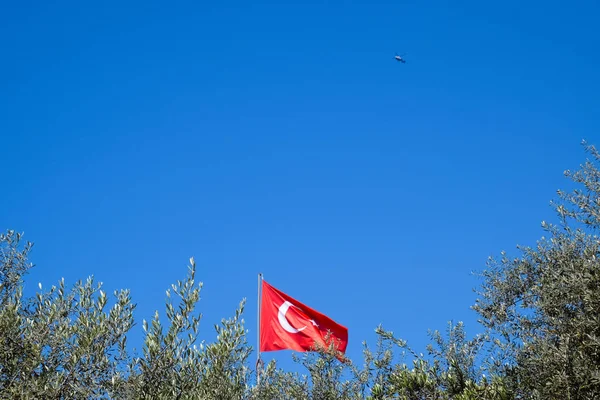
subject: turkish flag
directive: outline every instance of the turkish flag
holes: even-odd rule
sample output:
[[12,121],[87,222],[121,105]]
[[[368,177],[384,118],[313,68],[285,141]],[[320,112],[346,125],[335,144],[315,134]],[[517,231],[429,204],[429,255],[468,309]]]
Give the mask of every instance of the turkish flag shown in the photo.
[[303,304],[286,294],[271,286],[263,280],[262,285],[262,291],[260,323],[260,351],[274,351],[287,349],[302,352],[313,350],[316,343],[327,349],[328,345],[325,340],[330,331],[329,344],[333,341],[335,348],[342,353],[345,352],[348,340],[348,332],[347,328],[335,322],[330,318]]

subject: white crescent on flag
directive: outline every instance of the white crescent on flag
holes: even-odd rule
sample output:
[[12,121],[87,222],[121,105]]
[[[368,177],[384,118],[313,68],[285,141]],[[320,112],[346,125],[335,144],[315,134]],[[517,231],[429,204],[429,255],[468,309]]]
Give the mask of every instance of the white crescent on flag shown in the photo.
[[306,328],[306,326],[298,329],[294,328],[289,322],[285,316],[289,308],[292,304],[288,301],[286,301],[279,307],[278,314],[278,318],[279,322],[283,329],[290,333],[298,333]]

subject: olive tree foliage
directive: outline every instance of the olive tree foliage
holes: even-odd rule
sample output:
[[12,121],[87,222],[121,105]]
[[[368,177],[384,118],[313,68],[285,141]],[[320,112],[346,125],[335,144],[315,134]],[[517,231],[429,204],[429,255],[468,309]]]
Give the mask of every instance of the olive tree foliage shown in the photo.
[[[0,398],[31,399],[90,399],[99,398],[136,399],[345,400],[372,399],[506,399],[493,391],[502,386],[482,378],[474,365],[480,339],[466,341],[461,325],[451,328],[446,342],[438,332],[432,336],[437,347],[431,347],[428,359],[416,354],[402,341],[382,329],[378,329],[378,341],[374,349],[364,344],[364,361],[356,365],[336,351],[333,341],[326,340],[329,346],[293,357],[307,373],[302,375],[281,370],[274,362],[258,367],[262,377],[260,385],[256,384],[254,367],[249,360],[252,349],[247,342],[247,334],[242,317],[245,304],[243,300],[232,317],[214,326],[216,338],[212,343],[199,342],[201,315],[197,309],[202,285],[196,281],[196,264],[192,258],[186,279],[175,284],[166,292],[165,321],[157,313],[151,321],[141,323],[145,336],[141,355],[127,349],[126,336],[134,324],[133,313],[135,307],[126,291],[116,291],[111,299],[92,278],[68,288],[62,282],[27,299],[22,295],[23,277],[31,266],[27,261],[31,243],[21,243],[22,235],[9,231],[0,237],[0,302]],[[413,358],[413,369],[396,361],[397,351],[401,357],[407,350]]]
[[[378,339],[373,349],[363,342],[363,359],[361,364],[355,364],[346,359],[342,359],[331,349],[319,349],[295,358],[308,373],[304,375],[289,373],[277,369],[273,361],[262,370],[261,384],[251,392],[250,399],[263,400],[287,399],[312,400],[385,400],[389,399],[408,400],[505,400],[514,399],[513,393],[508,390],[501,376],[492,375],[487,376],[483,373],[487,369],[477,360],[487,339],[480,335],[468,341],[462,323],[450,324],[445,338],[438,330],[431,333],[432,343],[427,349],[427,355],[418,354],[402,340],[380,327],[376,329]],[[412,367],[398,361],[410,357]]]
[[343,360],[334,350],[332,346],[327,349],[316,348],[311,352],[305,353],[301,356],[293,354],[294,361],[300,364],[306,370],[306,374],[290,373],[277,368],[274,361],[270,362],[261,372],[261,383],[250,392],[249,399],[256,400],[311,400],[315,399],[332,400],[352,400],[365,399],[362,395],[362,382],[356,378],[355,371],[349,360]]
[[547,234],[533,247],[519,247],[520,256],[512,258],[503,252],[499,259],[490,259],[487,268],[482,274],[484,280],[474,309],[481,315],[481,321],[488,330],[495,346],[493,358],[496,370],[507,377],[507,381],[520,398],[545,399],[600,399],[600,260],[600,240],[596,234],[600,224],[600,171],[597,165],[600,155],[596,149],[584,143],[585,148],[592,157],[577,172],[564,171],[579,187],[570,192],[558,191],[558,201],[552,203],[559,216],[558,224],[541,223]]
[[[363,379],[369,383],[371,390],[367,399],[372,400],[397,399],[409,400],[418,399],[461,400],[506,400],[514,398],[511,392],[507,389],[502,377],[489,372],[485,364],[479,359],[486,354],[483,351],[488,338],[482,334],[468,340],[462,321],[456,324],[449,322],[445,337],[438,330],[430,332],[431,343],[427,346],[426,355],[416,352],[408,346],[407,342],[396,338],[392,332],[386,331],[381,327],[377,328],[378,342],[375,353],[365,347],[365,367],[362,373],[368,373]],[[411,366],[395,361],[394,348],[403,350],[399,355],[401,359],[409,358]]]
[[72,289],[67,290],[63,281],[46,292],[39,292],[34,298],[24,298],[22,292],[23,276],[32,265],[26,260],[32,244],[27,242],[20,248],[21,235],[12,231],[0,235],[0,284],[1,288],[0,319],[0,392],[3,398],[100,398],[104,396],[125,357],[126,333],[133,324],[133,305],[130,300],[128,291],[115,292],[115,304],[109,309],[107,305],[108,297],[91,278],[84,282],[77,282]]
[[[170,325],[165,329],[159,318],[158,311],[150,323],[144,321],[143,326],[146,336],[143,349],[143,357],[134,359],[130,366],[131,373],[125,381],[125,391],[120,393],[122,398],[145,399],[242,399],[248,388],[248,383],[252,373],[246,364],[252,348],[246,342],[246,332],[242,317],[245,301],[241,302],[233,317],[229,319],[223,319],[220,325],[214,325],[217,336],[215,342],[210,344],[198,343],[198,337],[201,314],[194,312],[200,297],[201,284],[195,285],[196,263],[191,258],[188,277],[182,282],[178,281],[167,293],[166,314]],[[177,305],[172,301],[172,297],[177,297]]]
[[127,290],[115,291],[110,308],[109,297],[92,278],[66,289],[63,279],[56,285],[29,298],[23,296],[23,277],[32,266],[27,260],[32,243],[22,243],[22,235],[13,231],[0,235],[0,398],[31,399],[92,399],[101,398],[136,399],[242,399],[246,394],[251,373],[246,361],[252,349],[247,345],[242,316],[244,304],[243,300],[232,318],[222,320],[221,324],[215,326],[217,339],[211,344],[197,343],[201,315],[196,312],[201,286],[195,283],[196,265],[192,258],[187,277],[167,291],[166,314],[168,323],[163,325],[157,313],[150,323],[142,323],[146,334],[141,357],[133,356],[127,349],[127,334],[134,324],[133,313],[135,308]]

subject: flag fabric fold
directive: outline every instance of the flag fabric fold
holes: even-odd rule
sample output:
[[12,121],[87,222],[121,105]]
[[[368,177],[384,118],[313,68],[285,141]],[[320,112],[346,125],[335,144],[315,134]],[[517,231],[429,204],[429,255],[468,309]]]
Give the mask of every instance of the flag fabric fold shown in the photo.
[[[341,325],[325,315],[313,309],[275,288],[263,280],[260,314],[260,328],[259,351],[293,350],[300,352],[312,351],[315,345],[320,345],[326,348],[332,343],[338,352],[345,353],[348,341],[348,331],[346,327]],[[330,334],[328,343],[326,341],[328,333]]]

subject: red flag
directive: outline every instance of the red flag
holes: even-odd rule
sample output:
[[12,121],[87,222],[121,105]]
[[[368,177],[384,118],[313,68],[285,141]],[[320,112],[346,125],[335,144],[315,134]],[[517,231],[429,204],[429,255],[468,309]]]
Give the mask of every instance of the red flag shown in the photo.
[[335,322],[328,317],[309,307],[262,281],[262,294],[260,324],[260,351],[274,351],[288,349],[301,352],[310,351],[317,344],[327,348],[326,337],[330,331],[330,338],[339,352],[345,353],[348,340],[348,332],[347,328]]

